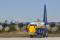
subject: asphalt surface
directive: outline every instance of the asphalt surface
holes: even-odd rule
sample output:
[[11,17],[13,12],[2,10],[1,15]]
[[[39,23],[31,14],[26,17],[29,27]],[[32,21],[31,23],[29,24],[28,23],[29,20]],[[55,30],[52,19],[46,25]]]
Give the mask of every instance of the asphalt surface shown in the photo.
[[[29,38],[29,34],[26,32],[11,32],[9,33],[0,33],[0,37],[25,37]],[[60,34],[48,34],[48,37],[60,37]]]
[[60,37],[54,37],[42,38],[23,38],[17,37],[19,38],[15,37],[13,38],[0,38],[2,40],[60,40]]

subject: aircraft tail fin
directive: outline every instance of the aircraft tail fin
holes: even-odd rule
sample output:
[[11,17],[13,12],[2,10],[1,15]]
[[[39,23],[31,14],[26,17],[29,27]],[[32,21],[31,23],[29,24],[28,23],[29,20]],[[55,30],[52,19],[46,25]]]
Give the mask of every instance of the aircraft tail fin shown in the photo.
[[46,26],[47,22],[47,16],[46,5],[44,5],[44,12],[43,19],[43,23],[44,21]]

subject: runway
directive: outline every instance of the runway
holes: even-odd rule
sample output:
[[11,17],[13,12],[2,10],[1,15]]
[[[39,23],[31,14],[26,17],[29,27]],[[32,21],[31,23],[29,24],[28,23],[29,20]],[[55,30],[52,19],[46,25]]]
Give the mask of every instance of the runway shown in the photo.
[[[23,38],[21,37],[25,38],[29,38],[29,34],[26,32],[11,32],[9,33],[0,33],[0,37],[3,38],[9,38],[16,37],[20,37]],[[60,37],[60,34],[48,34],[48,37]]]
[[3,40],[60,40],[60,34],[49,34],[47,38],[29,38],[29,35],[27,33],[23,32],[18,32],[20,33],[16,32],[12,33],[13,32],[9,33],[0,33],[0,39]]
[[54,37],[42,38],[23,38],[17,37],[19,38],[15,37],[13,38],[0,38],[2,40],[60,40],[60,37]]

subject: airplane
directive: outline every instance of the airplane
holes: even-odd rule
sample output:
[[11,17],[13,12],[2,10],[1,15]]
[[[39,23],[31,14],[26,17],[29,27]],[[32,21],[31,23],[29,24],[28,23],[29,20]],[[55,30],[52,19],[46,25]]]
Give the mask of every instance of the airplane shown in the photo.
[[[47,19],[47,15],[46,4],[44,4],[44,12],[43,17],[43,21],[45,24],[46,25],[50,25],[50,27],[54,27],[54,26],[59,24],[60,26],[60,22],[48,22]],[[5,26],[16,25],[16,23],[13,23],[12,20],[10,24],[7,23],[7,20],[5,20],[5,23],[0,23],[1,26],[2,24],[3,28],[7,27]],[[25,22],[27,23],[21,22],[19,24],[18,22],[18,26],[21,28],[24,26],[26,26],[30,23],[32,22]]]

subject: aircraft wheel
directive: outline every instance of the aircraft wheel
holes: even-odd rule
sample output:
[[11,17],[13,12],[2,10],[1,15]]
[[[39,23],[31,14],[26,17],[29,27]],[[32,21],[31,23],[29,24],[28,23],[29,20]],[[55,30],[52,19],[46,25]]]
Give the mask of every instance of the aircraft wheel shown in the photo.
[[46,33],[42,35],[44,36],[42,37],[48,37],[48,33]]
[[34,36],[35,35],[30,35],[30,38],[33,38]]

